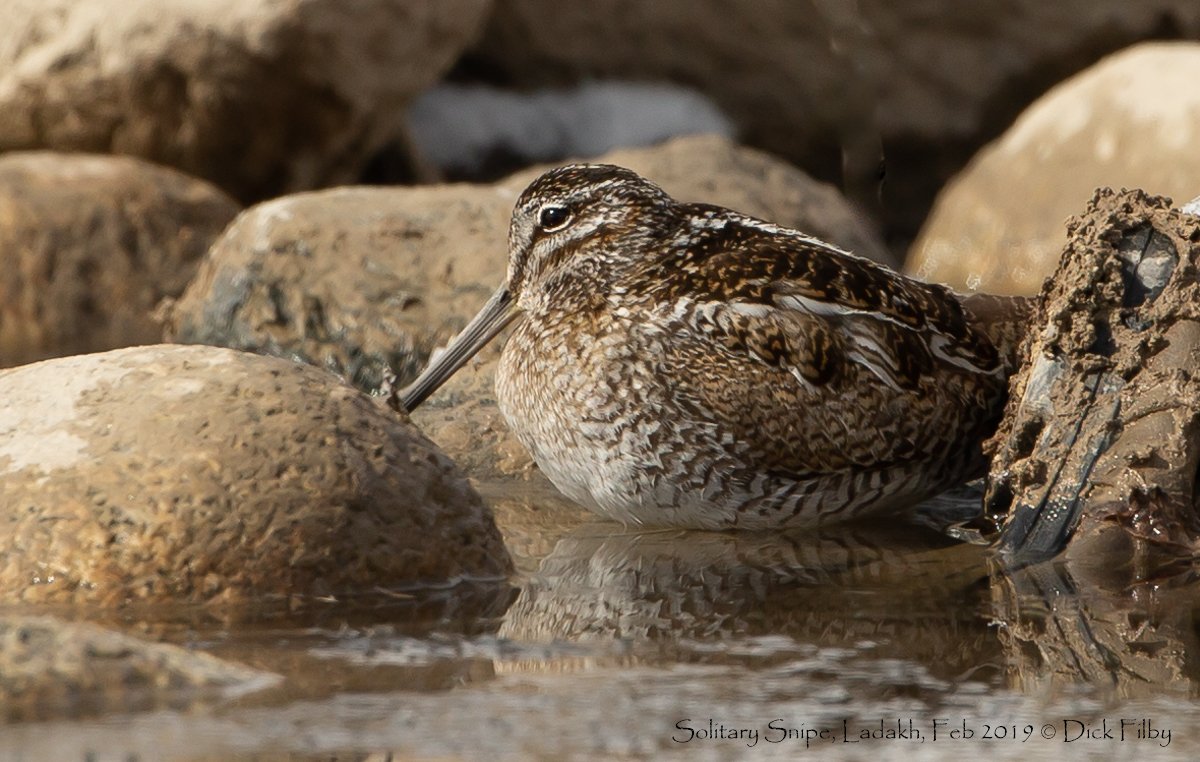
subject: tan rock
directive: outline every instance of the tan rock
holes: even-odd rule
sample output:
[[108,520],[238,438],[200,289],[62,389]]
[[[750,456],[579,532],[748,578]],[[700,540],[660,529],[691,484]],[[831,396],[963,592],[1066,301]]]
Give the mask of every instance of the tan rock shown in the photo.
[[0,616],[0,719],[32,721],[64,714],[146,710],[167,703],[177,708],[199,699],[238,695],[268,687],[279,682],[281,677],[169,644],[152,643],[90,624],[63,621],[50,616]]
[[162,297],[180,295],[208,247],[240,209],[232,199],[207,183],[133,158],[33,152],[0,155],[0,368],[55,356],[157,341],[162,329],[151,314]]
[[516,193],[508,189],[479,186],[441,186],[429,188],[344,188],[284,197],[253,207],[235,221],[211,249],[211,253],[180,300],[168,312],[166,335],[169,341],[213,344],[298,358],[339,372],[364,389],[375,389],[382,379],[382,369],[390,365],[403,377],[415,376],[432,349],[454,335],[504,277],[507,221]]
[[660,0],[637,3],[620,0],[565,4],[552,0],[498,0],[482,38],[468,55],[475,69],[524,88],[606,78],[642,81],[664,80],[689,85],[712,97],[738,125],[744,142],[776,152],[824,180],[844,177],[852,198],[867,205],[877,191],[876,173],[882,147],[888,170],[881,213],[901,235],[913,235],[939,187],[969,160],[971,155],[1052,83],[1093,63],[1102,54],[1163,33],[1186,38],[1200,32],[1200,6],[1189,0],[1058,0],[1011,0],[993,4],[930,0],[883,0],[733,3],[728,0]]
[[165,345],[59,359],[0,372],[0,493],[5,539],[0,548],[0,599],[12,602],[90,602],[112,605],[176,601],[231,605],[289,596],[350,595],[463,576],[500,577],[512,567],[489,511],[456,468],[413,427],[327,373],[306,365],[216,348]]
[[1065,219],[1083,206],[1098,186],[1140,188],[1183,201],[1200,193],[1200,156],[1194,148],[1200,137],[1200,43],[1156,43],[1130,48],[1059,85],[1030,107],[1002,137],[981,151],[968,168],[943,191],[910,256],[909,269],[918,276],[959,288],[1011,294],[1033,294],[1054,270],[1067,239]]
[[438,79],[480,28],[491,0],[308,0],[302,3],[273,0],[124,0],[8,0],[0,30],[0,151],[41,148],[133,154],[212,180],[245,201],[357,179],[368,161],[397,133],[405,101]]
[[[455,185],[426,188],[348,188],[287,197],[254,207],[239,218],[219,241],[168,319],[167,336],[171,341],[208,343],[297,357],[344,374],[363,390],[378,387],[384,366],[392,366],[403,381],[417,374],[433,348],[448,342],[504,279],[508,220],[517,195],[542,170],[534,168],[492,186]],[[648,149],[617,151],[598,160],[626,165],[656,181],[679,199],[720,203],[786,225],[800,227],[867,256],[886,257],[884,246],[834,190],[776,159],[716,137],[690,137]],[[458,374],[418,412],[415,420],[474,476],[511,476],[531,469],[529,457],[508,431],[492,397],[492,366],[484,361],[498,356],[498,342],[469,368]]]

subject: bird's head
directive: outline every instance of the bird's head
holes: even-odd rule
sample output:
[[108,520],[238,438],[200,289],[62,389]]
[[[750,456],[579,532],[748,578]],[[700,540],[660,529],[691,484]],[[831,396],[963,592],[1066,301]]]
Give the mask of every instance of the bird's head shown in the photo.
[[537,312],[560,300],[573,291],[577,294],[602,293],[613,277],[653,250],[648,239],[668,227],[677,205],[662,189],[626,168],[601,164],[574,164],[551,170],[540,176],[521,193],[514,207],[508,236],[509,256],[506,280],[456,338],[400,395],[406,409],[413,409],[522,312]]

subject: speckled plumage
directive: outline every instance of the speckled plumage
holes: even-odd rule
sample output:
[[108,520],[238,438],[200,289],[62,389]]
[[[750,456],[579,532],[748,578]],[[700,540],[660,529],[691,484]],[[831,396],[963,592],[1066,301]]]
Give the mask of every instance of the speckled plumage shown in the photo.
[[574,165],[545,173],[518,198],[510,231],[510,261],[505,294],[524,316],[505,347],[497,373],[496,394],[505,419],[548,477],[570,498],[604,515],[628,523],[714,528],[760,528],[818,523],[900,508],[982,473],[979,443],[992,429],[1001,410],[1008,368],[1027,300],[982,297],[963,299],[943,287],[913,281],[806,235],[717,207],[679,203],[629,170],[605,165]]

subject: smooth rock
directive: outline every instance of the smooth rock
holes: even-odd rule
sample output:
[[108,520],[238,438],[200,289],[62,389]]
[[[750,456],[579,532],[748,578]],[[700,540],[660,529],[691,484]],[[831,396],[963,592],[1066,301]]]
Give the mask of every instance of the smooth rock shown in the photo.
[[488,509],[453,464],[411,425],[324,371],[303,364],[216,348],[161,345],[57,359],[0,372],[0,509],[0,602],[91,602],[107,605],[176,602],[236,605],[297,596],[351,596],[428,582],[443,583],[465,576],[494,578],[508,574],[512,564]]
[[357,180],[377,152],[396,137],[407,101],[437,80],[477,34],[491,5],[490,0],[315,0],[294,3],[275,0],[124,0],[7,0],[0,30],[0,151],[40,148],[131,154],[167,164],[212,181],[246,202],[290,192]]
[[0,155],[0,367],[53,357],[157,341],[162,330],[151,314],[163,296],[178,296],[195,272],[199,259],[240,208],[232,199],[208,183],[133,158],[39,152]]
[[153,643],[86,623],[69,622],[48,616],[6,616],[0,617],[0,719],[28,721],[63,715],[85,715],[105,711],[143,711],[160,705],[181,708],[203,698],[231,697],[271,687],[282,679],[278,676],[169,644]]
[[1138,188],[1184,201],[1200,193],[1200,154],[1194,149],[1200,138],[1200,91],[1195,84],[1200,78],[1200,43],[1155,43],[1129,48],[1059,85],[1031,106],[1001,138],[981,151],[968,168],[944,189],[910,255],[908,269],[920,277],[956,287],[1008,294],[1034,294],[1055,269],[1067,240],[1065,220],[1088,201],[1097,186]]
[[708,94],[738,124],[743,142],[779,153],[821,179],[842,180],[851,198],[867,207],[876,198],[880,157],[886,160],[887,179],[877,214],[887,221],[889,236],[912,239],[939,187],[1051,84],[1090,65],[1103,55],[1148,38],[1196,36],[1200,28],[1200,6],[1190,0],[1059,0],[1008,0],[1002,3],[949,3],[944,0],[818,0],[733,3],[723,0],[663,0],[639,3],[611,0],[565,5],[554,0],[498,0],[483,35],[460,68],[518,88],[555,87],[595,79],[676,82]]
[[[454,185],[425,188],[347,188],[293,196],[255,206],[239,218],[219,241],[167,320],[168,341],[208,343],[298,358],[336,370],[364,390],[377,388],[388,365],[404,382],[417,374],[432,350],[454,336],[505,277],[508,221],[517,196],[543,169],[531,169],[492,186]],[[864,255],[885,260],[887,250],[836,191],[779,160],[714,136],[681,138],[655,148],[617,151],[598,159],[627,166],[658,182],[678,199],[719,203],[785,225],[798,227]],[[505,426],[493,399],[493,363],[502,344],[497,341],[416,412],[415,420],[473,476],[508,476],[530,472],[531,460]]]
[[350,187],[283,197],[251,208],[234,222],[217,242],[183,296],[166,313],[165,336],[169,341],[218,345],[300,359],[338,372],[366,391],[378,387],[389,365],[404,379],[416,375],[433,349],[455,335],[504,277],[506,224],[517,193],[508,188],[457,185],[407,188]]

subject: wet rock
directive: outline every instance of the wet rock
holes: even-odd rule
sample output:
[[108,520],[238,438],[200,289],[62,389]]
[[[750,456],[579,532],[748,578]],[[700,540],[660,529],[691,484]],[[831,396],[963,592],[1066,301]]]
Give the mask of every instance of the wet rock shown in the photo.
[[611,0],[567,6],[550,0],[498,0],[483,37],[459,68],[522,87],[555,86],[596,78],[679,82],[706,93],[739,124],[743,141],[779,153],[824,180],[844,176],[852,198],[867,206],[876,195],[879,158],[886,155],[888,176],[882,212],[904,237],[913,235],[939,187],[1050,84],[1093,63],[1099,56],[1153,36],[1193,36],[1200,27],[1200,8],[1187,0],[1073,0],[1053,3],[1025,0],[983,5],[936,0],[772,3],[732,4],[724,0],[670,0],[645,4]]
[[233,200],[207,183],[133,158],[35,152],[0,155],[0,314],[0,368],[50,357],[157,341],[162,330],[151,314],[163,296],[178,296],[194,273],[200,258],[240,208]]
[[0,617],[0,716],[9,721],[29,721],[60,715],[85,715],[105,711],[142,711],[159,706],[182,707],[201,699],[237,695],[266,688],[280,681],[278,676],[168,644],[152,643],[89,624],[69,622],[46,616],[8,616]]
[[966,170],[943,190],[910,256],[909,269],[924,279],[995,293],[1037,293],[1043,279],[1053,273],[1067,237],[1063,222],[1097,186],[1143,188],[1180,199],[1191,199],[1200,189],[1200,156],[1194,149],[1200,134],[1195,114],[1200,108],[1200,93],[1194,85],[1200,75],[1200,43],[1158,43],[1138,46],[1117,54],[1059,85],[1033,104],[1001,138],[981,151]]
[[1003,524],[998,549],[1011,564],[1022,564],[1050,557],[1066,549],[1067,557],[1115,573],[1147,574],[1164,561],[1194,554],[1199,530],[1195,476],[1200,458],[1200,305],[1200,218],[1171,209],[1167,200],[1137,191],[1114,192],[1098,190],[1086,213],[1068,223],[1069,241],[1054,277],[1048,282],[1023,350],[1023,366],[1011,381],[1009,402],[1001,426],[989,446],[994,452],[985,502],[989,512]]
[[325,372],[300,364],[222,349],[163,345],[66,358],[0,371],[0,500],[4,540],[0,547],[0,599],[11,602],[90,602],[112,605],[173,601],[234,606],[293,596],[353,596],[430,581],[442,583],[463,576],[496,578],[512,567],[489,511],[451,462],[409,424]]
[[[346,188],[283,198],[254,207],[231,225],[169,316],[166,336],[174,342],[215,344],[297,358],[338,371],[365,391],[378,387],[388,366],[395,371],[401,384],[415,376],[433,350],[454,336],[505,277],[507,228],[512,206],[521,190],[543,170],[533,169],[491,186],[454,185],[425,188]],[[650,149],[618,151],[599,159],[627,166],[658,182],[677,198],[722,204],[784,224],[801,228],[865,255],[886,258],[885,248],[833,189],[778,160],[715,137],[691,137]],[[529,471],[532,462],[504,424],[493,399],[493,369],[501,344],[496,342],[419,410],[413,419],[474,476],[506,476]]]
[[246,202],[282,193],[356,180],[369,161],[396,134],[408,99],[438,79],[462,48],[478,33],[490,0],[363,0],[350,7],[337,0],[280,3],[273,0],[207,3],[137,0],[115,4],[102,0],[16,0],[7,4],[0,32],[0,151],[41,148],[132,154],[175,167],[214,182]]

